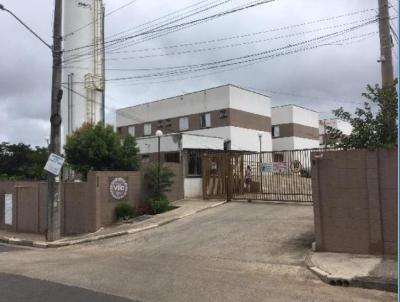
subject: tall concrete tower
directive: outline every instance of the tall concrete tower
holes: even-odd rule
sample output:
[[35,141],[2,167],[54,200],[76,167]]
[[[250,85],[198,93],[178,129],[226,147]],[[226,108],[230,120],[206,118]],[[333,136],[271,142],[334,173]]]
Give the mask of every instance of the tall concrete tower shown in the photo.
[[64,86],[64,95],[61,107],[62,117],[62,146],[65,142],[66,136],[71,134],[75,130],[82,126],[84,122],[95,123],[100,121],[104,121],[104,91],[105,87],[104,74],[104,8],[102,0],[68,0],[63,2],[64,4],[63,30],[64,44],[63,82]]

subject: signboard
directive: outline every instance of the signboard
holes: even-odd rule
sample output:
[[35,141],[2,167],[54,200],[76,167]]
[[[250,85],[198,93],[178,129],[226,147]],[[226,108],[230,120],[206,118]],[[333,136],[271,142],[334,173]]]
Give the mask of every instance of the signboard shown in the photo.
[[51,153],[47,162],[44,168],[44,170],[45,170],[55,175],[56,176],[58,176],[60,172],[65,159],[57,154]]
[[262,163],[261,167],[262,171],[262,173],[266,173],[269,172],[269,173],[273,172],[273,163]]
[[261,166],[262,173],[283,173],[287,172],[287,163],[285,162],[275,162],[271,163],[262,163]]
[[273,165],[273,172],[276,173],[283,173],[287,172],[287,163],[285,162],[274,162]]
[[7,225],[12,225],[12,212],[13,208],[12,203],[12,194],[5,194],[4,207],[4,223]]
[[127,180],[121,177],[117,177],[115,178],[111,177],[110,179],[110,183],[109,190],[112,198],[116,200],[122,200],[127,197],[128,189],[128,184]]

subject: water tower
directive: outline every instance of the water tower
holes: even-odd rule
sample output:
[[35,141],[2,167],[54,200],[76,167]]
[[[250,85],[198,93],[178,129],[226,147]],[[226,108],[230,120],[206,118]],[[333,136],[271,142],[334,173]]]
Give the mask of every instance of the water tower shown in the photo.
[[102,0],[68,0],[64,2],[63,15],[63,43],[64,47],[63,80],[63,86],[64,94],[61,107],[62,117],[62,146],[65,142],[66,136],[70,134],[84,123],[96,123],[105,119],[104,102],[104,90],[105,86],[104,79],[104,8]]

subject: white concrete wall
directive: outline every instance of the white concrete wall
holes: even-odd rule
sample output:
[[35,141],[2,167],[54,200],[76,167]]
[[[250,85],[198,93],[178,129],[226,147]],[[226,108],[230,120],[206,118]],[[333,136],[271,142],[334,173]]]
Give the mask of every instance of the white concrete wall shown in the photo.
[[203,196],[202,187],[202,178],[184,178],[184,198],[200,198]]
[[[137,144],[139,148],[140,152],[139,153],[141,154],[154,153],[158,152],[158,138],[154,136],[150,137],[140,138],[137,139]],[[180,146],[178,136],[168,135],[170,136],[165,136],[161,137],[160,146],[160,151],[163,152],[169,152],[180,151]]]
[[276,125],[283,124],[293,123],[293,112],[292,107],[294,106],[280,106],[278,107],[272,107],[271,112],[271,119],[272,125]]
[[240,88],[235,86],[229,86],[230,100],[229,107],[235,109],[260,115],[271,117],[271,101],[269,97],[246,90]]
[[294,137],[283,137],[279,138],[274,138],[272,141],[272,146],[273,151],[292,150],[294,149]]
[[224,148],[224,138],[196,135],[191,135],[184,133],[186,134],[182,134],[182,149],[204,149],[223,150]]
[[[223,139],[224,140],[230,140],[231,137],[230,130],[231,127],[227,126],[225,127],[221,127],[211,128],[201,129],[190,131],[184,132],[188,134],[193,134],[207,136],[218,137]],[[211,146],[213,146],[206,142],[204,144],[204,149],[206,149]]]
[[295,106],[292,107],[293,112],[292,115],[293,123],[315,128],[318,129],[319,127],[319,113],[314,111]]
[[[262,151],[272,151],[272,140],[270,132],[266,132],[255,130],[237,127],[229,126],[224,127],[219,127],[215,128],[203,129],[192,131],[186,133],[191,133],[204,135],[220,137],[226,140],[231,140],[231,150],[235,150],[252,151],[258,152],[260,148],[259,142],[259,138],[258,134],[261,133],[262,135]],[[205,142],[204,148],[207,149],[210,143]]]
[[251,151],[258,152],[260,149],[260,145],[259,134],[262,135],[261,139],[261,143],[262,151],[272,151],[272,140],[270,132],[266,132],[255,130],[237,127],[230,127],[231,150],[244,151]]
[[272,114],[271,118],[272,122],[272,125],[286,124],[290,123],[294,123],[306,126],[315,128],[319,129],[319,116],[318,112],[307,109],[293,105],[288,105],[286,106],[272,107]]
[[229,86],[223,86],[215,88],[174,97],[162,100],[147,103],[131,107],[119,109],[116,114],[116,123],[117,127],[129,125],[136,123],[141,123],[149,121],[154,121],[169,118],[194,114],[222,109],[229,107]]
[[310,139],[303,138],[297,137],[293,137],[294,145],[294,149],[308,149],[319,148],[319,139],[314,140]]

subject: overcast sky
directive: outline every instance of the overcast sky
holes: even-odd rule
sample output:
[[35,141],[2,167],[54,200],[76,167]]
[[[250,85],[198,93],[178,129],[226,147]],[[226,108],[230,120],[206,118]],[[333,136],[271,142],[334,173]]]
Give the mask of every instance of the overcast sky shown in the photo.
[[[322,118],[329,117],[331,110],[343,106],[352,111],[362,100],[361,94],[368,83],[375,84],[380,82],[379,50],[378,27],[375,23],[331,40],[324,42],[325,46],[306,51],[274,58],[260,63],[219,73],[192,75],[154,80],[115,82],[108,82],[106,91],[107,123],[115,123],[114,109],[229,83],[257,90],[271,96],[273,105],[292,103],[308,107],[320,112]],[[262,34],[254,33],[365,10],[377,8],[377,0],[276,0],[270,3],[227,16],[133,46],[125,53],[108,54],[106,69],[153,68],[212,62],[269,50],[293,44],[357,25],[374,16],[376,12],[370,11],[284,30],[272,31]],[[45,139],[49,134],[51,59],[50,51],[10,16],[0,11],[0,117],[0,141],[19,142],[35,145],[45,145]],[[200,0],[139,0],[106,18],[106,36],[128,29],[195,3]],[[27,23],[50,44],[54,0],[1,0],[3,4]],[[244,0],[233,0],[224,6],[196,17],[201,17],[248,2]],[[125,0],[109,0],[104,2],[109,12],[131,1]],[[108,79],[136,75],[133,72],[109,70],[106,75]],[[169,47],[184,43],[195,43],[219,39],[216,43],[208,42],[185,47]],[[229,36],[247,36],[236,39],[221,40]],[[141,49],[162,48],[162,49],[141,51]],[[397,51],[394,55],[397,70]],[[204,48],[215,48],[205,52]],[[392,17],[396,11],[391,9]]]

